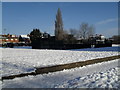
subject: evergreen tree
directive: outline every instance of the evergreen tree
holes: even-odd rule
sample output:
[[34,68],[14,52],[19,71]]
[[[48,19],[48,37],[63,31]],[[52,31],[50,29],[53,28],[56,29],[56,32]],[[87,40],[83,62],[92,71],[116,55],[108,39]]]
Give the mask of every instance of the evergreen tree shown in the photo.
[[22,37],[21,36],[20,34],[19,39],[20,42],[24,41]]
[[55,22],[55,34],[56,40],[63,40],[63,35],[64,37],[63,33],[64,34],[63,28],[63,24],[61,12],[60,8],[58,8],[58,9]]
[[30,40],[33,41],[34,41],[41,38],[42,36],[42,34],[39,29],[33,29],[33,30],[30,34]]

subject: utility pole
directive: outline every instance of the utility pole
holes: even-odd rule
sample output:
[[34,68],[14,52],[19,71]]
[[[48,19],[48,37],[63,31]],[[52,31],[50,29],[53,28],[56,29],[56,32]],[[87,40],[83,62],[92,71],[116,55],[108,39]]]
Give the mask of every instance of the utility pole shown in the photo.
[[5,35],[6,31],[5,27],[3,30],[3,34]]

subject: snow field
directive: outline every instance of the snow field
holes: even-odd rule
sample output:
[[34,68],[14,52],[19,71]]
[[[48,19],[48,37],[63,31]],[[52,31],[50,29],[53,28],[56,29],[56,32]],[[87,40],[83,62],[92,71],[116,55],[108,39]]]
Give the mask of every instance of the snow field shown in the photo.
[[[17,74],[29,72],[31,72],[35,70],[35,67],[44,67],[56,65],[63,64],[71,63],[76,62],[88,60],[99,58],[107,57],[111,56],[118,55],[118,52],[113,50],[117,49],[119,47],[108,47],[107,50],[112,50],[110,51],[100,51],[101,50],[105,50],[105,48],[102,48],[99,50],[97,48],[93,50],[92,48],[88,49],[80,49],[75,51],[73,50],[42,50],[30,49],[26,49],[6,48],[0,48],[0,49],[2,52],[2,60],[0,62],[2,64],[2,68],[0,68],[0,72],[2,72],[2,75],[5,76]],[[86,50],[88,51],[83,51]]]
[[28,76],[20,78],[16,78],[12,80],[5,80],[4,79],[2,88],[120,88],[119,86],[118,77],[118,59],[116,60],[105,62],[100,63],[86,66],[72,69],[68,70],[64,70],[62,71],[56,72],[45,74],[34,76]]
[[56,88],[87,88],[85,87],[90,88],[118,88],[119,86],[117,72],[118,68],[117,67],[115,68],[110,69],[105,72],[93,73],[92,75],[88,75],[84,77],[78,77],[72,80],[70,80],[66,82],[65,82],[61,85],[56,86]]

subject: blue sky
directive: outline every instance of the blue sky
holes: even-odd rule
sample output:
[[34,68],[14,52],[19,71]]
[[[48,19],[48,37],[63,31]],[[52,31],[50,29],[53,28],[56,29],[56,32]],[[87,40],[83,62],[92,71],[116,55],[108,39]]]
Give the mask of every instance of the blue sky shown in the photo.
[[35,2],[37,3],[31,2],[8,2],[3,2],[2,5],[2,22],[3,30],[6,29],[5,33],[7,34],[7,33],[20,35],[21,34],[29,34],[32,30],[34,28],[38,28],[43,32],[45,31],[53,35],[54,35],[54,24],[55,18],[57,11],[58,8],[60,8],[62,12],[62,16],[65,30],[68,30],[72,28],[79,29],[80,25],[82,22],[86,22],[90,24],[95,26],[95,33],[104,35],[107,37],[109,37],[113,35],[118,34],[118,3],[116,2],[74,2],[76,3],[70,2],[66,2],[68,3],[62,2]]

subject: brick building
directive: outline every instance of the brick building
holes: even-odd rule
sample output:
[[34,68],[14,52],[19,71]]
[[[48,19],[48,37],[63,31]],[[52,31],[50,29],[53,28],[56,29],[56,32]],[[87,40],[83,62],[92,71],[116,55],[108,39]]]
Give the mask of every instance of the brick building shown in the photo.
[[10,42],[11,43],[18,43],[19,41],[19,37],[15,36],[17,35],[12,35],[9,34],[5,35],[0,35],[0,44],[4,43],[2,44]]

